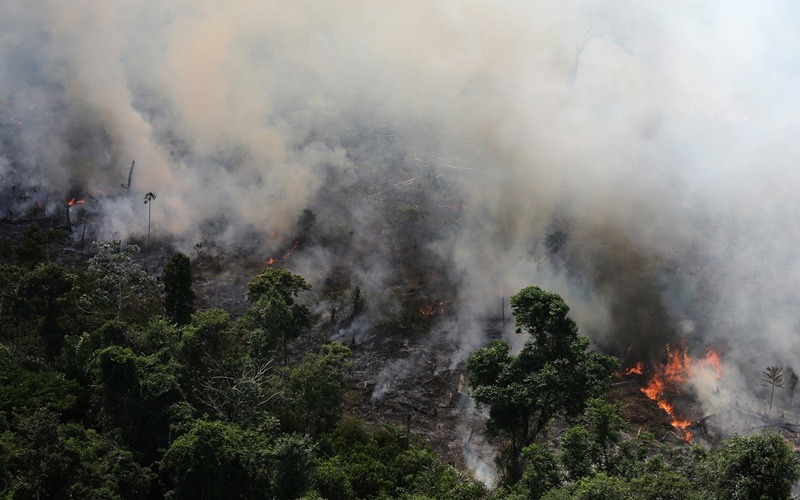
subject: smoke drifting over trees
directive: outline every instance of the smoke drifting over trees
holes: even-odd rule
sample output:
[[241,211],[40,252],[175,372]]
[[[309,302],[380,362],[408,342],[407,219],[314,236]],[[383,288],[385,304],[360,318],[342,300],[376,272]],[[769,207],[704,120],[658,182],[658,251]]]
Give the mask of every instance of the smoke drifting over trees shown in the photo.
[[[748,360],[763,352],[764,364],[787,365],[799,354],[796,290],[800,289],[798,170],[798,6],[787,1],[731,5],[725,1],[648,4],[632,1],[417,1],[387,4],[358,0],[331,2],[188,1],[171,3],[32,0],[0,5],[0,201],[16,217],[40,202],[46,209],[79,192],[95,197],[104,217],[96,231],[103,235],[143,233],[140,195],[151,190],[160,196],[152,209],[160,230],[183,236],[187,252],[209,226],[218,242],[246,247],[256,232],[265,246],[280,245],[265,235],[290,233],[302,208],[313,206],[323,222],[356,229],[352,245],[373,250],[375,258],[352,264],[355,275],[365,277],[365,296],[393,271],[384,265],[388,242],[369,230],[390,220],[390,215],[373,212],[348,190],[359,182],[380,187],[388,174],[408,167],[448,186],[460,201],[457,227],[420,235],[420,246],[445,260],[458,296],[459,338],[466,352],[485,341],[475,318],[497,308],[499,286],[508,294],[534,283],[564,295],[581,330],[598,343],[622,351],[630,343],[638,358],[662,356],[664,344],[686,338],[700,346],[719,345],[729,360]],[[308,246],[299,262],[309,268],[330,269],[330,254]],[[120,189],[133,159],[137,164],[130,198]]]

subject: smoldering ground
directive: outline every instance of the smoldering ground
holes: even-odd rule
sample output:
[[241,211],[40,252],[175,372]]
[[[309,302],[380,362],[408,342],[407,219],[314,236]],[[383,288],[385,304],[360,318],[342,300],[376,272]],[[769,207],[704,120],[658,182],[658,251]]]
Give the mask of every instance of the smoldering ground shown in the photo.
[[[699,349],[719,345],[731,366],[753,371],[753,352],[765,353],[758,363],[789,365],[797,356],[798,222],[798,65],[797,6],[787,1],[747,2],[517,1],[310,2],[199,1],[170,3],[31,0],[0,5],[0,130],[2,137],[0,188],[11,217],[22,217],[35,202],[55,207],[77,191],[97,195],[98,235],[143,233],[145,220],[140,198],[149,190],[159,195],[151,206],[158,231],[180,235],[186,248],[203,238],[201,228],[218,223],[214,237],[220,245],[263,244],[266,254],[287,244],[265,236],[273,231],[288,239],[300,209],[310,206],[347,234],[355,228],[359,247],[376,249],[371,259],[346,263],[376,296],[403,268],[392,262],[392,218],[363,202],[373,196],[395,204],[389,193],[436,178],[453,208],[453,224],[437,233],[428,228],[414,243],[425,256],[436,256],[448,274],[461,326],[459,358],[486,338],[478,318],[496,308],[497,299],[533,282],[563,294],[581,328],[597,343],[622,354],[629,344],[637,357],[655,360],[663,355],[663,344],[685,337]],[[331,252],[306,250],[303,268],[330,269]],[[119,193],[131,160],[137,164],[131,197]],[[424,209],[436,196],[417,198]],[[360,200],[347,196],[358,185]]]

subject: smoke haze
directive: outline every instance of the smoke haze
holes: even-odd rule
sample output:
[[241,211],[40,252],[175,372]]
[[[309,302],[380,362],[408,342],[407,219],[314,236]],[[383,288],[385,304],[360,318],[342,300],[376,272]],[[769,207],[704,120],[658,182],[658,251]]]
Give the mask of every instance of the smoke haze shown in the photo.
[[[201,239],[201,228],[219,222],[218,241],[234,246],[272,230],[288,235],[303,207],[313,206],[323,226],[356,229],[353,244],[374,256],[351,267],[373,298],[393,278],[386,261],[392,253],[391,216],[371,212],[366,200],[390,191],[415,196],[427,173],[447,186],[450,198],[459,200],[457,224],[417,238],[422,250],[445,261],[457,297],[459,360],[486,340],[479,318],[497,310],[498,299],[532,283],[563,294],[582,330],[596,343],[621,354],[629,344],[636,358],[662,359],[665,344],[684,338],[700,352],[709,344],[721,348],[737,386],[768,365],[789,365],[798,355],[800,175],[798,6],[792,1],[753,2],[539,1],[245,1],[138,2],[29,0],[0,3],[0,197],[16,217],[34,203],[61,204],[75,193],[95,196],[105,215],[99,235],[145,232],[141,197],[149,190],[159,195],[152,208],[157,230],[181,235],[188,246]],[[299,270],[322,276],[333,265],[330,253],[317,249],[302,256]],[[132,197],[120,196],[131,160],[136,160]],[[407,171],[408,186],[388,181]],[[372,309],[392,311],[391,303]]]

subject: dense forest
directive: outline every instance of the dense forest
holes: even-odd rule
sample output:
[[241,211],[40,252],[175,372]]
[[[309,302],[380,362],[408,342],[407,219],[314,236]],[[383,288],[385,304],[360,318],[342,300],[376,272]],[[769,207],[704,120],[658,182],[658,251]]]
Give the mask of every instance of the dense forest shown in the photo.
[[0,495],[9,498],[579,498],[591,499],[788,498],[799,473],[794,450],[780,435],[769,432],[725,440],[713,448],[668,445],[629,424],[607,392],[620,362],[615,358],[589,348],[560,296],[531,285],[510,299],[518,334],[525,337],[524,346],[513,353],[507,340],[497,340],[469,355],[467,378],[473,399],[488,416],[486,432],[495,442],[501,483],[487,487],[463,470],[443,462],[421,436],[395,426],[370,424],[348,413],[344,399],[351,368],[351,348],[338,342],[302,342],[316,319],[302,295],[311,285],[301,276],[279,267],[268,267],[248,280],[243,291],[249,307],[239,316],[217,308],[196,308],[192,259],[181,253],[171,254],[156,277],[144,270],[138,246],[114,241],[99,243],[83,266],[56,262],[51,249],[65,236],[61,232],[30,225],[19,242],[3,239],[0,272]]

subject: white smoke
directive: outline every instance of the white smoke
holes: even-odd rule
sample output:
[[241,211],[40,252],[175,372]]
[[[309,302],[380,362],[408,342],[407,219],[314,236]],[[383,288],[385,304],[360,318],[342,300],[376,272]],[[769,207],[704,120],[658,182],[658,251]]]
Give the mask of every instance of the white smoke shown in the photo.
[[[462,356],[485,339],[474,320],[497,308],[498,286],[506,296],[533,282],[565,296],[581,328],[601,344],[639,343],[646,353],[685,333],[696,343],[720,345],[726,357],[757,373],[767,365],[788,364],[798,356],[799,225],[798,66],[800,12],[794,2],[658,2],[569,0],[437,1],[235,1],[127,2],[32,0],[0,4],[0,123],[4,147],[0,187],[6,194],[11,176],[20,191],[43,185],[55,198],[77,190],[100,193],[106,234],[143,233],[147,219],[140,197],[150,190],[159,196],[152,206],[154,227],[198,242],[200,227],[217,223],[220,242],[236,245],[255,233],[290,233],[301,209],[312,204],[323,218],[330,203],[313,205],[321,191],[347,193],[366,179],[373,190],[350,197],[341,215],[355,231],[355,245],[377,248],[373,260],[353,263],[355,279],[378,298],[395,269],[384,264],[392,251],[385,234],[371,234],[370,229],[388,227],[378,214],[364,213],[363,197],[381,195],[382,178],[398,164],[432,164],[464,199],[459,228],[423,245],[449,261],[457,276],[460,322],[464,327]],[[567,245],[555,256],[547,252],[547,235],[563,228]],[[117,196],[133,159],[136,163],[132,199]],[[321,251],[301,262],[313,272],[315,255],[330,269],[331,256]],[[753,360],[756,348],[767,354]],[[389,299],[379,309],[392,310]]]

